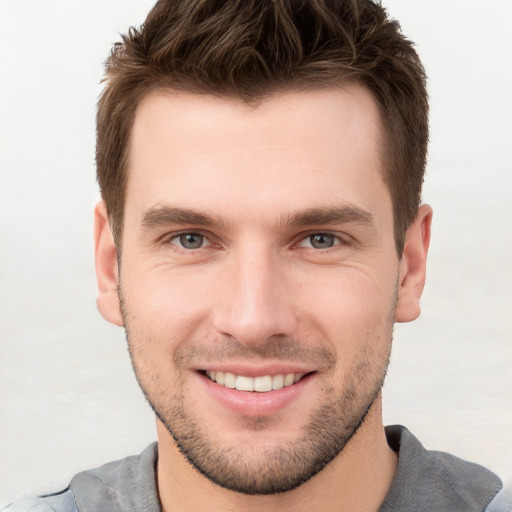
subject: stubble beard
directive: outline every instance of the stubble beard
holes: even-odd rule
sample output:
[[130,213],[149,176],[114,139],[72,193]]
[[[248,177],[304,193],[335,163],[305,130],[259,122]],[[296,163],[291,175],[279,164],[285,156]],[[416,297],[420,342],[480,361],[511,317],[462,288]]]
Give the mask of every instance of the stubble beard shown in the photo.
[[[220,447],[214,433],[209,432],[207,424],[189,410],[183,391],[184,387],[177,385],[174,391],[165,390],[155,391],[154,385],[158,380],[158,376],[147,374],[138,363],[138,347],[132,338],[125,305],[121,299],[122,310],[129,350],[136,377],[145,397],[155,414],[166,428],[183,455],[193,467],[213,483],[230,490],[249,495],[267,495],[281,493],[295,489],[310,479],[323,469],[340,454],[362,425],[373,405],[380,395],[389,362],[393,327],[392,314],[389,315],[387,339],[376,337],[371,340],[365,340],[366,349],[356,364],[345,377],[343,387],[338,389],[333,385],[325,386],[321,395],[326,398],[311,414],[299,437],[278,447],[266,447],[258,444],[258,434],[271,427],[272,421],[265,417],[241,418],[240,424],[248,431],[250,439],[254,439],[254,445],[244,444]],[[377,360],[371,344],[385,343],[388,347],[385,356]],[[279,341],[274,341],[271,350],[272,354],[280,352]],[[288,343],[282,352],[288,352],[293,344]],[[323,353],[323,357],[335,358],[334,354]],[[149,340],[137,340],[144,343]],[[149,381],[153,389],[149,389]]]
[[187,413],[182,396],[175,395],[171,406],[166,409],[159,404],[152,403],[146,393],[146,398],[157,416],[169,432],[181,452],[193,467],[212,482],[226,489],[249,495],[267,495],[288,492],[300,486],[318,473],[340,454],[364,422],[370,409],[379,396],[384,377],[373,386],[372,393],[358,401],[351,390],[336,399],[327,400],[312,412],[310,419],[303,429],[302,436],[279,447],[266,448],[257,444],[258,434],[264,432],[271,422],[264,418],[246,418],[239,423],[250,435],[247,439],[253,439],[254,445],[243,444],[220,448],[216,444],[216,439],[200,420]]

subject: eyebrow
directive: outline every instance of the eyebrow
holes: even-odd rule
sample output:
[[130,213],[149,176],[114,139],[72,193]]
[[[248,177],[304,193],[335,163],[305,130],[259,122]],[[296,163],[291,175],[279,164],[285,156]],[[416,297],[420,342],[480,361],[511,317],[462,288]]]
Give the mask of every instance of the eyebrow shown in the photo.
[[374,222],[372,214],[355,206],[349,205],[348,206],[336,207],[314,208],[308,209],[304,211],[293,214],[287,217],[282,224],[283,226],[299,227],[326,224],[338,224],[355,223],[364,225],[373,226]]
[[[283,216],[277,224],[282,229],[328,224],[343,224],[352,223],[373,226],[373,217],[370,213],[355,206],[350,205],[339,207],[333,207],[313,208]],[[216,218],[208,212],[169,206],[157,206],[145,210],[141,216],[141,225],[148,227],[156,227],[164,225],[185,224],[224,229],[228,229],[232,226],[231,222]]]
[[224,221],[215,219],[210,213],[190,209],[186,209],[168,206],[159,206],[146,209],[141,216],[141,225],[148,227],[157,227],[162,225],[179,224],[188,224],[208,227],[227,228],[228,224]]

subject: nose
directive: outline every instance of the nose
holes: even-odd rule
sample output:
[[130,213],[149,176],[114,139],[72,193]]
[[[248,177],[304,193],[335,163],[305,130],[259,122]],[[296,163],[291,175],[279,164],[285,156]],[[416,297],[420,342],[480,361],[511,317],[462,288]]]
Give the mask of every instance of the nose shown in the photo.
[[283,264],[270,254],[263,251],[247,250],[241,254],[231,257],[228,265],[224,269],[217,302],[215,306],[213,318],[214,326],[218,333],[235,339],[242,344],[255,347],[268,343],[271,338],[276,337],[290,336],[294,331],[297,320],[288,292]]

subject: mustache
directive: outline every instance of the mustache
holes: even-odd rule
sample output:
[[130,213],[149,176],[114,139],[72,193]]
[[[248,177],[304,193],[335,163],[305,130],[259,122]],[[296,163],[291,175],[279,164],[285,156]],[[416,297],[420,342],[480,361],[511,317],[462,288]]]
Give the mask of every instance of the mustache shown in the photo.
[[309,341],[305,342],[285,337],[275,339],[271,338],[265,343],[255,346],[247,346],[232,338],[213,339],[207,341],[189,340],[176,349],[173,357],[176,367],[186,367],[195,366],[194,361],[210,361],[223,362],[233,360],[241,360],[249,362],[276,361],[282,361],[312,364],[316,367],[326,370],[335,366],[336,362],[336,354],[330,347]]

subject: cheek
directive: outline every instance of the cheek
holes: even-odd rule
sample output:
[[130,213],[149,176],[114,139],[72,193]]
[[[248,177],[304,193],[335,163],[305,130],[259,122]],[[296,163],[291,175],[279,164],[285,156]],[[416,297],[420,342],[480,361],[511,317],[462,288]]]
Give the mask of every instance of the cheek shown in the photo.
[[393,305],[394,301],[395,286],[392,280],[385,281],[374,279],[371,274],[352,268],[338,268],[322,276],[318,275],[305,277],[301,287],[301,291],[304,314],[311,312],[325,324],[331,323],[335,324],[339,322],[348,328],[352,326],[356,328],[364,328],[388,319],[390,309]]
[[338,355],[337,360],[340,365],[349,367],[359,361],[386,358],[389,351],[394,320],[395,301],[395,287],[391,279],[386,283],[376,281],[368,275],[353,269],[336,269],[331,276],[307,281],[301,286],[303,298],[299,314],[302,319],[302,326],[308,333],[329,343]]
[[[208,297],[212,292],[200,284],[204,281],[197,274],[189,273],[183,276],[173,272],[160,271],[156,269],[150,272],[140,273],[134,272],[130,274],[127,268],[126,277],[122,281],[125,296],[126,308],[135,322],[153,332],[157,332],[174,337],[184,334],[195,326],[208,308]],[[130,275],[138,276],[134,279],[130,279]]]
[[195,279],[180,279],[174,274],[164,272],[130,273],[130,268],[126,266],[121,277],[121,287],[124,305],[125,323],[130,343],[130,351],[139,381],[144,389],[167,389],[171,382],[175,384],[184,377],[174,361],[178,348],[191,339],[208,339],[208,323],[205,319],[209,310],[207,299],[211,295],[211,291],[197,285],[198,281],[196,273]]

